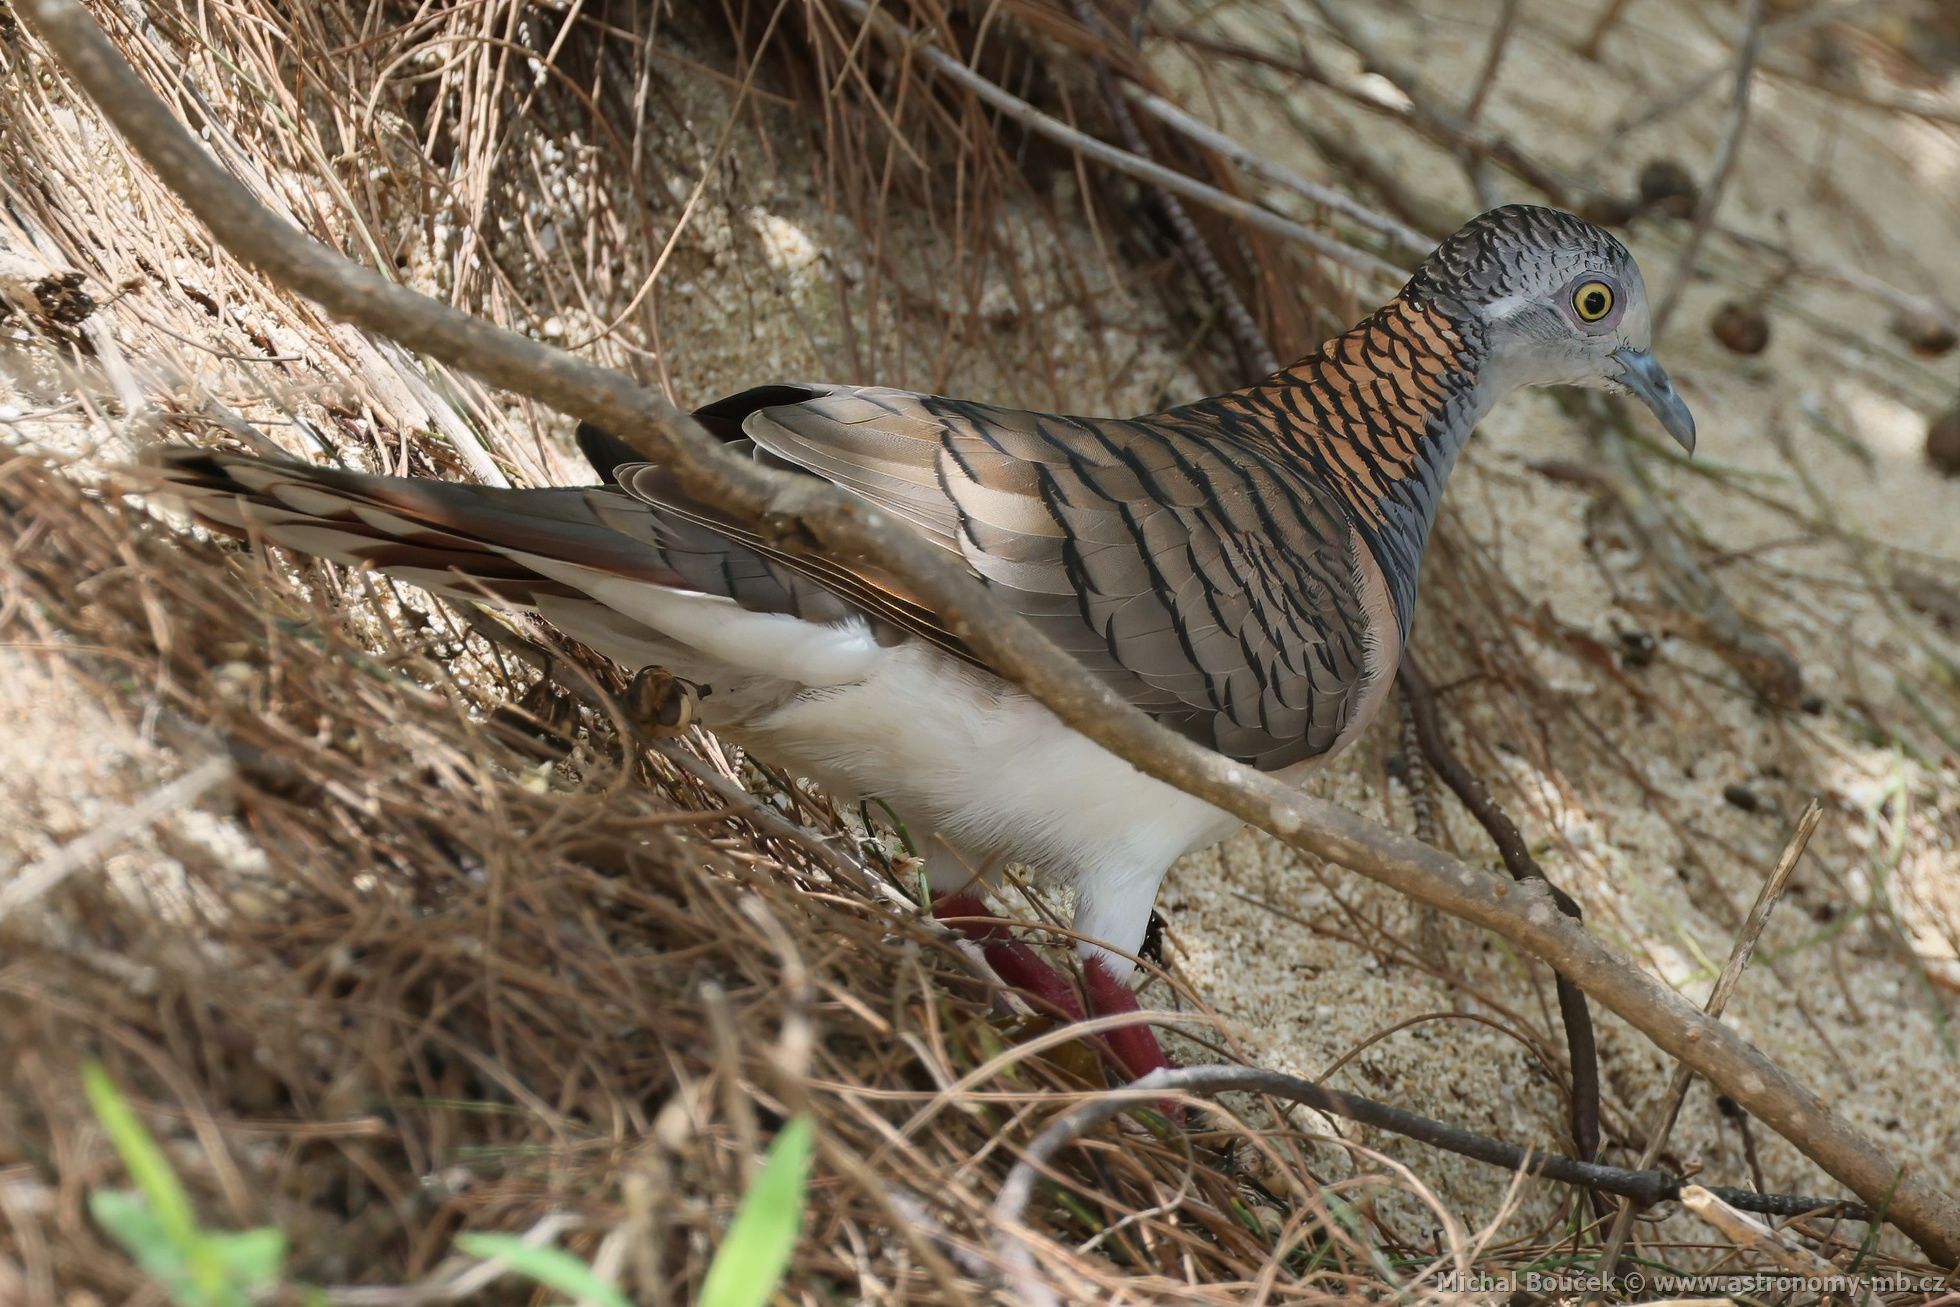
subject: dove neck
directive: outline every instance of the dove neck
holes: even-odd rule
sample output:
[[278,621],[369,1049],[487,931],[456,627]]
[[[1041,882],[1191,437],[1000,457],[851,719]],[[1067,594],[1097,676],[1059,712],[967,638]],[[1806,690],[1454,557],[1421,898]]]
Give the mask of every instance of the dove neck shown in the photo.
[[1446,481],[1470,433],[1498,397],[1499,384],[1481,384],[1488,347],[1482,325],[1467,312],[1437,301],[1402,296],[1297,362],[1231,397],[1241,409],[1258,412],[1260,440],[1339,494],[1384,569],[1406,633],[1423,554]]

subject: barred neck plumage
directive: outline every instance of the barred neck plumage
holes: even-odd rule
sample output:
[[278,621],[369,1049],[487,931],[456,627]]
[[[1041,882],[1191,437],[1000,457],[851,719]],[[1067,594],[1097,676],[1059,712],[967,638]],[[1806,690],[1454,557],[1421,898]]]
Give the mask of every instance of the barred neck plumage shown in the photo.
[[1300,466],[1341,496],[1383,568],[1406,636],[1422,557],[1443,486],[1465,441],[1494,398],[1478,384],[1486,347],[1482,326],[1468,314],[1404,295],[1294,364],[1249,387],[1195,403],[1167,414],[1211,420],[1227,437]]

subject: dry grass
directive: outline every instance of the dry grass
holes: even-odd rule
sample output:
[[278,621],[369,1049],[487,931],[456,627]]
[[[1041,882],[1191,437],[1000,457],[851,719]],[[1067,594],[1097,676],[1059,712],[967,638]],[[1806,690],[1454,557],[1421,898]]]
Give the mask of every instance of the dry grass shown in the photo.
[[[190,544],[140,508],[97,493],[103,465],[145,438],[245,441],[411,474],[572,481],[559,421],[331,324],[212,249],[17,36],[0,36],[0,245],[52,268],[82,268],[100,307],[78,324],[15,312],[0,369],[14,454],[0,458],[0,669],[22,691],[3,705],[80,704],[93,803],[31,796],[0,863],[46,868],[64,842],[107,828],[120,848],[0,918],[0,1038],[23,1092],[0,1104],[0,1293],[134,1295],[142,1281],[85,1217],[84,1194],[121,1179],[74,1086],[84,1057],[106,1060],[219,1225],[275,1223],[293,1236],[295,1277],[319,1285],[402,1285],[438,1272],[454,1234],[575,1218],[566,1242],[647,1302],[687,1302],[774,1126],[797,1110],[819,1124],[814,1202],[790,1281],[797,1300],[968,1302],[1000,1296],[988,1207],[1021,1143],[1094,1079],[1078,1047],[1028,1048],[964,952],[919,917],[898,846],[705,737],[652,746],[603,709],[612,673],[566,650],[594,688],[584,708],[530,694],[535,674],[443,609],[374,579]],[[933,81],[832,7],[760,0],[557,9],[496,2],[426,10],[242,2],[103,10],[123,46],[272,206],[348,253],[504,323],[563,341],[651,379],[826,374],[931,388],[1003,377],[1026,403],[1085,407],[1221,383],[1245,370],[1176,237],[1136,192]],[[1363,1292],[1435,1299],[1439,1272],[1588,1263],[1587,1211],[1560,1198],[1522,1232],[1433,1221],[1423,1180],[1248,1102],[1189,1142],[1124,1125],[1093,1134],[1037,1212],[1042,1273],[1064,1300],[1341,1302]],[[1628,717],[1712,714],[1752,695],[1729,628],[1703,620],[1665,571],[1627,600],[1713,656],[1666,656],[1647,674],[1538,606],[1496,523],[1456,513],[1426,584],[1423,636],[1461,712],[1466,756],[1534,837],[1575,867],[1605,856],[1569,840],[1569,814],[1641,793],[1710,862],[1752,858],[1659,793],[1623,744]],[[1063,7],[1022,1],[985,12],[912,0],[903,17],[1059,120],[1115,140],[1092,60],[1123,66],[1175,94],[1114,32],[1088,36]],[[1828,518],[1828,504],[1769,496],[1825,553],[1786,567],[1773,552],[1733,556],[1694,520],[1670,520],[1687,556],[1772,612],[1822,605],[1815,576],[1896,608],[1891,575],[1935,569]],[[1949,636],[1919,621],[1850,632],[1834,658],[1910,693],[1856,698],[1872,732],[1939,767],[1960,716]],[[1196,210],[1201,235],[1276,352],[1298,354],[1366,297],[1344,273]],[[1557,476],[1595,478],[1603,550],[1637,536],[1637,478],[1605,457]],[[1560,1081],[1555,1024],[1442,963]],[[1277,104],[1269,65],[1217,54],[1199,104]],[[131,824],[137,800],[214,760],[231,775],[189,814]],[[699,284],[741,293],[726,340],[672,331]],[[1221,161],[1144,122],[1156,156],[1229,190],[1240,186]],[[1343,927],[1387,965],[1438,965],[1359,911]],[[1792,794],[1817,787],[1829,747],[1782,723]],[[1356,174],[1355,192],[1421,224],[1437,206]],[[1644,1103],[1609,1094],[1608,1136],[1639,1151]],[[1607,700],[1542,675],[1547,648],[1586,666]],[[744,323],[788,316],[801,333],[755,342]],[[810,256],[765,215],[781,209],[817,238]],[[1716,469],[1720,494],[1762,499],[1756,480]],[[514,704],[570,733],[562,758]],[[1708,1249],[1656,1242],[1647,1253],[1705,1265]],[[1952,1006],[1936,958],[1919,1001]],[[1911,920],[1955,921],[1936,901]]]

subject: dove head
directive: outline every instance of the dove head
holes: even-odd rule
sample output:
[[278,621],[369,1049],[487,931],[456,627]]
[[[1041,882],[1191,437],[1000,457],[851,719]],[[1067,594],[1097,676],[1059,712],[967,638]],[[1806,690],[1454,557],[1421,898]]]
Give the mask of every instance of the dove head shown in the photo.
[[1541,206],[1509,205],[1480,214],[1447,239],[1421,265],[1402,292],[1404,299],[1477,324],[1485,346],[1479,384],[1494,392],[1527,385],[1580,385],[1633,395],[1652,411],[1669,434],[1691,453],[1695,443],[1694,417],[1652,354],[1652,313],[1641,272],[1625,246],[1611,234],[1573,215]]

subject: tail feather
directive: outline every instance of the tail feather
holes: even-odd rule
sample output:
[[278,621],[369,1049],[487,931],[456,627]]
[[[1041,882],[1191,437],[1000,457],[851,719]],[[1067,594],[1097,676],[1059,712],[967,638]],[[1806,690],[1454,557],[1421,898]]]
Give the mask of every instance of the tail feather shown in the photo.
[[611,487],[576,489],[502,489],[379,476],[181,448],[161,448],[146,455],[146,473],[206,524],[239,538],[253,537],[353,566],[371,565],[448,598],[493,601],[546,614],[559,626],[631,667],[657,658],[694,680],[754,676],[807,684],[836,684],[862,674],[876,646],[861,614],[833,592],[707,524]]
[[161,448],[145,457],[148,468],[199,520],[237,537],[257,533],[274,543],[346,564],[447,573],[492,584],[497,592],[522,602],[523,584],[532,583],[540,595],[563,595],[567,587],[514,560],[513,551],[579,560],[655,586],[685,584],[652,547],[599,522],[578,490],[508,490],[378,476],[178,448]]

